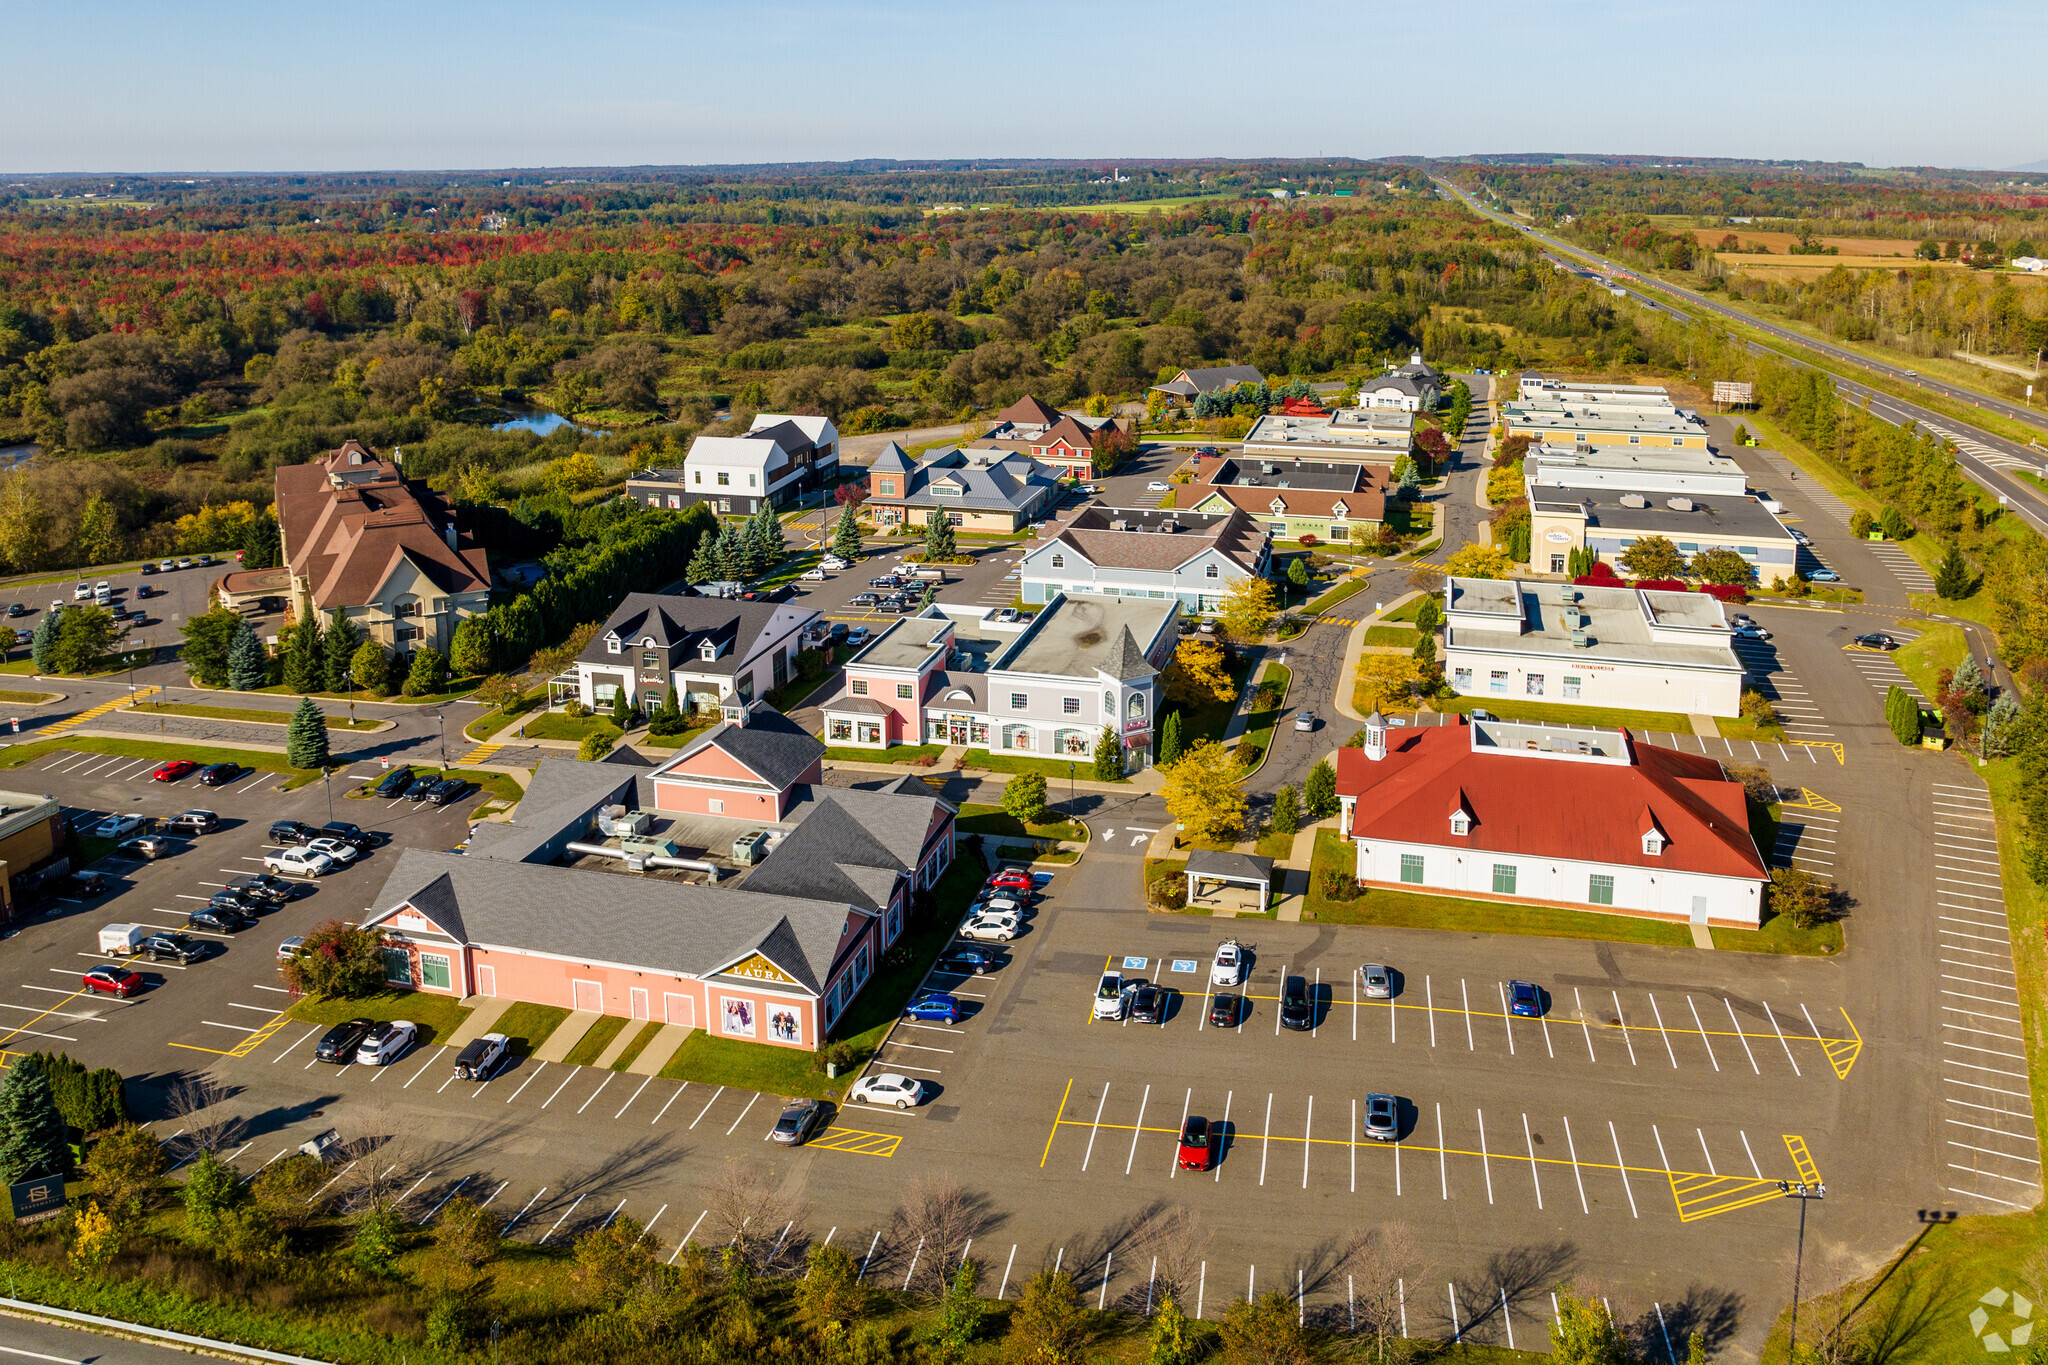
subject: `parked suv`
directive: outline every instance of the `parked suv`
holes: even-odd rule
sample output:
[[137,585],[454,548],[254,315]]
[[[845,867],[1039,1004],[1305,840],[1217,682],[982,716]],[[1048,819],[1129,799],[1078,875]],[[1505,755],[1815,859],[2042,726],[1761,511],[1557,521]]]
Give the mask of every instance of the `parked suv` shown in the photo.
[[1100,979],[1092,1007],[1092,1018],[1100,1020],[1121,1020],[1124,1016],[1129,1000],[1121,973],[1107,971]]
[[213,832],[219,825],[218,815],[209,810],[188,810],[162,821],[163,828],[173,832],[195,835],[201,835]]
[[321,832],[306,823],[294,820],[277,820],[271,825],[268,832],[269,841],[289,847],[305,844],[321,836]]

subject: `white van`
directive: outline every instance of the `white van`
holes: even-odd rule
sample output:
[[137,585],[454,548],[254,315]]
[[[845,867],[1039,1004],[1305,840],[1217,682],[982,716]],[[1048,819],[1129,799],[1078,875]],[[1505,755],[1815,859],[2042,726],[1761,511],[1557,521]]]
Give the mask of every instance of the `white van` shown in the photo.
[[99,930],[98,951],[101,955],[130,956],[137,952],[141,944],[151,933],[149,927],[139,924],[110,924]]
[[947,576],[943,566],[920,564],[913,566],[910,570],[911,577],[918,580],[942,583],[947,582]]

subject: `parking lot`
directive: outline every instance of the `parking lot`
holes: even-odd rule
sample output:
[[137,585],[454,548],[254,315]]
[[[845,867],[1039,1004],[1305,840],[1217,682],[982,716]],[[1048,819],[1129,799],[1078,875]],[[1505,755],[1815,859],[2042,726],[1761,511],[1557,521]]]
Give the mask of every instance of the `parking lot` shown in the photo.
[[[141,619],[130,618],[124,648],[172,649],[181,643],[180,627],[193,616],[210,610],[210,585],[235,568],[231,552],[211,566],[199,566],[194,556],[193,567],[143,575],[138,568],[117,574],[97,571],[81,580],[88,588],[106,580],[116,602],[141,613]],[[69,580],[0,586],[0,610],[17,601],[25,613],[4,622],[8,627],[32,630],[54,601],[68,606],[92,600],[75,596],[76,582]],[[251,618],[260,634],[276,633],[276,614]],[[137,589],[147,588],[151,596],[138,598]]]

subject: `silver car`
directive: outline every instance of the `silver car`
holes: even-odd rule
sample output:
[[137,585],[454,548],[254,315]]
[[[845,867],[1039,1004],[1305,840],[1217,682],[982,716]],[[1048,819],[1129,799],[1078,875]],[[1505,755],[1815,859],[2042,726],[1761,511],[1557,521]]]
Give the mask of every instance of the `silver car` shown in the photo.
[[1380,1141],[1397,1141],[1399,1136],[1399,1109],[1396,1097],[1386,1094],[1371,1094],[1366,1097],[1363,1125],[1365,1137]]
[[1367,963],[1360,968],[1363,981],[1363,991],[1365,998],[1387,1000],[1392,998],[1392,988],[1389,970],[1384,965],[1376,963]]

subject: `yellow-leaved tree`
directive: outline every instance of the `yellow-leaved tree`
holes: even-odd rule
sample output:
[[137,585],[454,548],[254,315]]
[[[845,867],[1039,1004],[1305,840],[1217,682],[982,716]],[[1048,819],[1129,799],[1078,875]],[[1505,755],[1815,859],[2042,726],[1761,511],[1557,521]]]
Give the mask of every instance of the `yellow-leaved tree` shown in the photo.
[[1192,636],[1180,641],[1163,674],[1163,683],[1169,703],[1182,708],[1198,708],[1209,704],[1233,701],[1237,695],[1237,688],[1225,664],[1222,649],[1217,644]]
[[1467,543],[1454,553],[1444,566],[1445,576],[1484,579],[1503,579],[1510,576],[1513,566],[1505,552],[1496,546]]
[[1220,619],[1231,638],[1241,644],[1254,644],[1263,636],[1278,610],[1278,600],[1273,584],[1263,578],[1248,576],[1238,580],[1227,590],[1219,611]]
[[1411,655],[1387,654],[1367,654],[1361,660],[1358,670],[1354,705],[1358,710],[1405,708],[1411,703],[1410,687],[1418,675],[1417,660]]
[[1171,817],[1182,826],[1184,836],[1198,841],[1233,838],[1242,831],[1245,811],[1244,770],[1233,753],[1209,739],[1197,740],[1165,771],[1161,794]]

